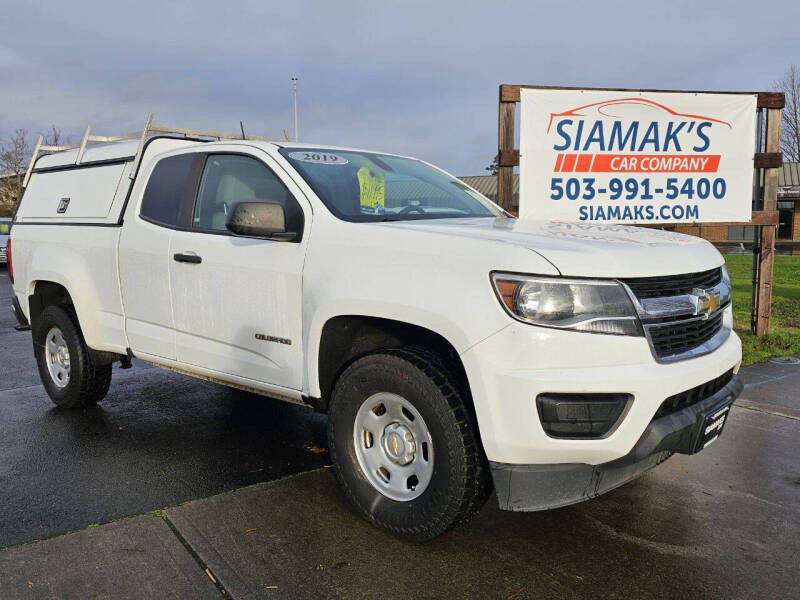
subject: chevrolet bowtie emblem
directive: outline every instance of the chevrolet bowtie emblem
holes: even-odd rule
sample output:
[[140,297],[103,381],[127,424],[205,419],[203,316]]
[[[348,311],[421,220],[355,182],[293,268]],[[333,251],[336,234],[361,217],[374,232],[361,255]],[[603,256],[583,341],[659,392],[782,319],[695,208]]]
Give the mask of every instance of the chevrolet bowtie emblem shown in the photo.
[[720,305],[721,300],[719,292],[716,290],[706,290],[697,288],[692,290],[692,295],[696,297],[696,314],[708,316],[710,314],[716,312]]

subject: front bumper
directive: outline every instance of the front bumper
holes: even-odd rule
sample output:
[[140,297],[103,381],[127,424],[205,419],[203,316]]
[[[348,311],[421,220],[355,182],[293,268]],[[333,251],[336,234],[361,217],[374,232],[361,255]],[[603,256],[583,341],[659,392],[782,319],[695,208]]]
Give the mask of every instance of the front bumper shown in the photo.
[[[484,451],[489,461],[507,464],[529,465],[578,464],[598,465],[619,459],[629,453],[653,419],[657,411],[666,398],[710,381],[732,369],[736,372],[741,360],[741,342],[734,332],[714,351],[703,356],[668,364],[656,363],[645,338],[593,334],[541,328],[521,323],[514,323],[465,351],[461,356],[469,382]],[[596,439],[558,439],[548,436],[541,423],[536,406],[537,395],[547,393],[626,393],[633,398],[618,425],[604,437]]]
[[500,509],[516,511],[533,511],[555,508],[587,500],[609,491],[635,478],[664,461],[673,453],[691,453],[699,414],[721,404],[734,401],[744,388],[738,377],[734,377],[728,384],[715,394],[678,412],[661,417],[652,421],[632,449],[624,457],[598,465],[581,464],[519,465],[491,462],[491,467]]

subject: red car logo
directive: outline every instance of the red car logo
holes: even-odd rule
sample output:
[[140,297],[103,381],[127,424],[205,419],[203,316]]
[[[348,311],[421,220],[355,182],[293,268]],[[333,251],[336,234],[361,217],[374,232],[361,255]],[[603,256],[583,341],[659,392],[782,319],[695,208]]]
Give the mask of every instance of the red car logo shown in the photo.
[[558,113],[551,113],[547,130],[549,134],[554,119],[573,116],[579,117],[591,116],[592,111],[596,112],[599,117],[626,117],[625,109],[634,106],[638,111],[644,107],[663,112],[675,117],[699,120],[722,124],[731,127],[731,123],[714,118],[701,115],[681,113],[673,110],[662,104],[645,98],[637,97],[631,97],[602,101],[581,106]]

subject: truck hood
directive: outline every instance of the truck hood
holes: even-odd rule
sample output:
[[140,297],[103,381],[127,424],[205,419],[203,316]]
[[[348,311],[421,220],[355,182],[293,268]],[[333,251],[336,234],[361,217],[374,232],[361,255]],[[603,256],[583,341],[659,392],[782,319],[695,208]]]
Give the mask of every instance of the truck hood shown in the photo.
[[380,223],[381,226],[406,229],[444,236],[457,236],[523,247],[535,252],[550,262],[565,276],[598,277],[639,277],[671,275],[707,270],[721,265],[724,259],[710,243],[697,237],[649,228],[631,226],[560,221],[536,221],[511,218],[470,218],[466,219],[437,219]]

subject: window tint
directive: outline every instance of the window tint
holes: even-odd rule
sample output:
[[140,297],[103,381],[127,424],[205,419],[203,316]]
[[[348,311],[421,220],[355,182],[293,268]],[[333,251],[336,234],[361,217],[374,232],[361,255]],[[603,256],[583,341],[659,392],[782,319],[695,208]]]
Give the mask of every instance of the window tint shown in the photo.
[[191,187],[191,175],[193,163],[199,156],[195,153],[189,153],[165,158],[159,161],[152,172],[145,191],[141,207],[142,216],[162,224],[173,226],[180,225],[180,209],[186,195],[195,192]]
[[237,155],[218,154],[208,156],[201,180],[192,220],[192,228],[217,231],[226,231],[227,216],[237,202],[251,200],[267,200],[279,203],[285,208],[288,231],[296,231],[300,208],[288,190],[273,172],[261,162],[253,158]]

